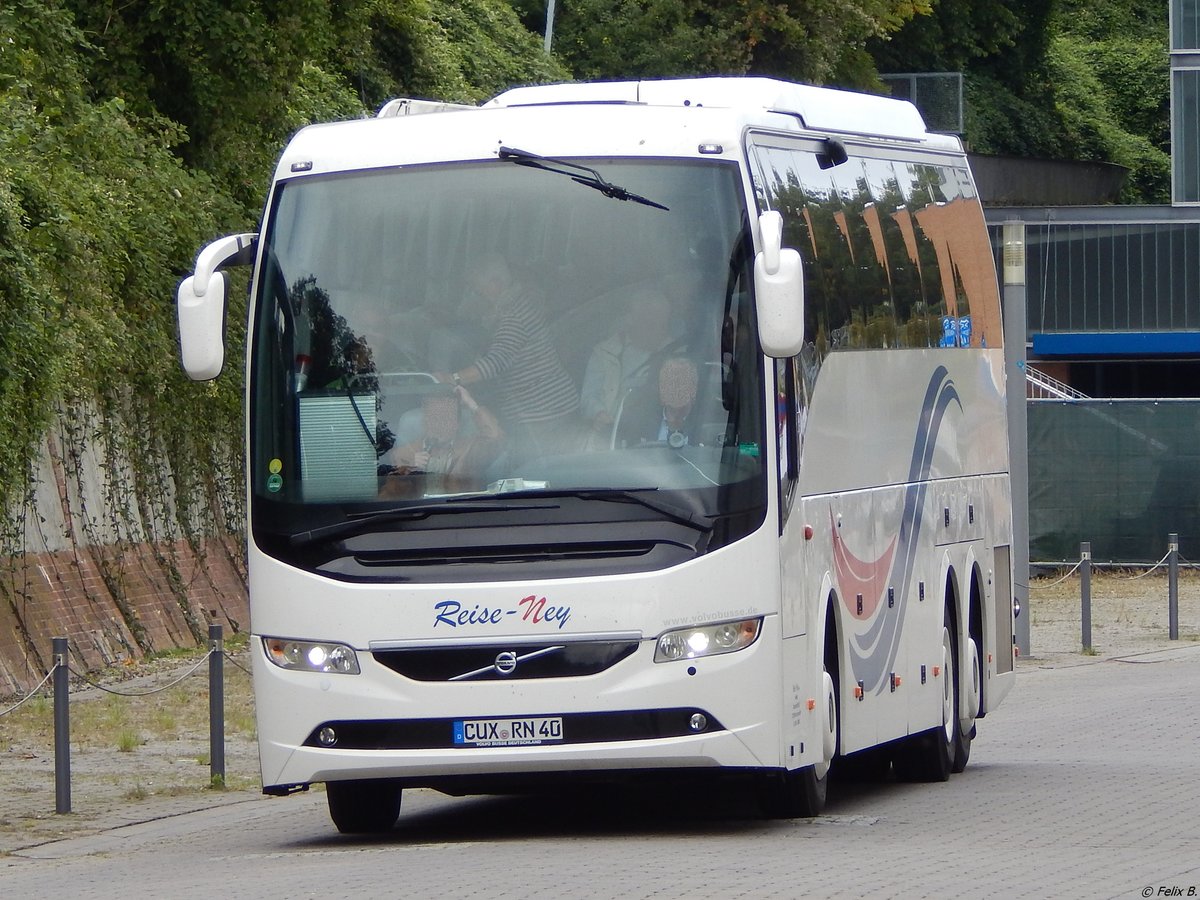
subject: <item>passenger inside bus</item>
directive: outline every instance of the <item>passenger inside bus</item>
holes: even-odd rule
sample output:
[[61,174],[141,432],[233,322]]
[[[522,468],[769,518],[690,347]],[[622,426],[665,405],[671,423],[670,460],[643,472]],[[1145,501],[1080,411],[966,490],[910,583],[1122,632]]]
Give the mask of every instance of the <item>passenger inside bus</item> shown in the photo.
[[497,386],[499,413],[504,426],[522,455],[540,455],[583,443],[578,422],[579,394],[550,339],[543,312],[529,291],[514,278],[503,256],[493,253],[482,258],[469,283],[480,303],[480,316],[488,331],[487,346],[474,360],[464,360],[453,373],[436,373],[439,382],[467,385],[492,382]]
[[396,444],[379,458],[380,474],[400,476],[424,475],[423,484],[412,478],[385,478],[381,493],[385,496],[416,496],[478,490],[485,486],[485,474],[502,453],[504,434],[494,415],[476,401],[464,387],[436,384],[425,389],[421,405],[402,416],[393,431]]

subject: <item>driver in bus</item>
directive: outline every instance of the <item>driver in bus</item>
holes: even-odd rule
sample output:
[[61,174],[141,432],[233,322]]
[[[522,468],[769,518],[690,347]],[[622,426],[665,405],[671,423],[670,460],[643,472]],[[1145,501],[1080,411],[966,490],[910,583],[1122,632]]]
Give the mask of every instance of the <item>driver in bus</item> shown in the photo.
[[671,304],[665,295],[654,289],[644,288],[633,292],[618,330],[593,348],[586,367],[581,394],[582,412],[593,431],[593,439],[601,446],[607,446],[621,399],[631,388],[639,387],[649,380],[654,370],[652,359],[668,342],[670,336]]
[[699,382],[698,368],[694,362],[686,357],[672,356],[663,361],[653,385],[655,390],[629,393],[621,408],[617,425],[617,446],[634,447],[641,445],[665,445],[675,449],[699,444],[699,424],[696,405]]

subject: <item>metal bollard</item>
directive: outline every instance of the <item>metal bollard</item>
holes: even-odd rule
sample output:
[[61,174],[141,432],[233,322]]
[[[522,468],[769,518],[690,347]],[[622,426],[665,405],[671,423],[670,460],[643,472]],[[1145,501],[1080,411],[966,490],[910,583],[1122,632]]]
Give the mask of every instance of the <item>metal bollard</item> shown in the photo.
[[71,813],[71,780],[70,755],[68,641],[66,637],[52,638],[52,650],[54,665],[53,687],[54,701],[53,713],[54,721],[54,739],[56,814]]
[[1174,533],[1168,535],[1168,565],[1169,579],[1168,602],[1169,640],[1178,640],[1179,636],[1178,607],[1178,573],[1179,539],[1178,534]]
[[1080,568],[1081,572],[1081,610],[1082,632],[1082,647],[1084,652],[1090,652],[1092,648],[1091,629],[1091,553],[1090,542],[1082,542],[1080,546],[1081,560]]
[[210,783],[215,787],[225,787],[225,762],[223,670],[223,647],[222,626],[218,624],[209,624],[209,705],[210,727]]

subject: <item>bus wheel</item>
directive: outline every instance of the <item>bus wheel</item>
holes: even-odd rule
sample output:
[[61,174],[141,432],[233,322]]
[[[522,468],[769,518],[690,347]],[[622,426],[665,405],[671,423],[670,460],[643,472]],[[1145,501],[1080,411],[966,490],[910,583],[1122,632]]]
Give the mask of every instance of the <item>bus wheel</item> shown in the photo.
[[973,638],[967,641],[967,658],[968,688],[970,692],[967,698],[967,717],[959,723],[956,746],[951,771],[956,774],[964,771],[969,760],[975,728],[975,721],[980,707],[981,689],[981,674],[979,648]]
[[330,817],[341,834],[375,834],[386,833],[394,827],[399,815],[403,789],[394,781],[383,779],[329,782],[325,785]]
[[828,774],[818,778],[815,764],[802,768],[763,776],[760,786],[762,808],[768,818],[810,818],[821,814],[825,806],[828,782]]
[[956,764],[957,752],[962,736],[959,720],[958,686],[953,639],[949,610],[947,610],[942,633],[942,725],[910,737],[900,743],[893,761],[894,770],[900,780],[936,782],[947,781]]
[[837,705],[837,694],[832,676],[826,670],[823,675],[823,704],[818,708],[822,710],[822,759],[814,765],[764,776],[760,788],[764,811],[770,818],[801,818],[818,816],[825,809],[830,767],[837,750],[839,717]]

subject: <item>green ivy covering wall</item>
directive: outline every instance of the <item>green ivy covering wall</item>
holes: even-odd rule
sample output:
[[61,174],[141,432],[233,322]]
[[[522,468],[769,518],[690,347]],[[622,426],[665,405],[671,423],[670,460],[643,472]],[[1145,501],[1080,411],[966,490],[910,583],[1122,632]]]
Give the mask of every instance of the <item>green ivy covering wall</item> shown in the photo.
[[[207,0],[184,4],[155,0],[126,7],[63,0],[16,0],[0,6],[0,501],[7,513],[0,528],[0,560],[7,560],[9,578],[0,579],[0,600],[17,612],[29,554],[61,541],[108,549],[90,554],[112,603],[124,602],[122,551],[149,547],[181,607],[187,606],[182,573],[215,537],[241,536],[244,516],[242,488],[244,281],[231,288],[225,373],[211,384],[193,384],[178,364],[174,292],[202,245],[223,234],[254,230],[275,160],[292,131],[312,121],[368,115],[383,99],[401,93],[475,101],[516,81],[560,79],[566,76],[504,3],[491,0],[436,4],[420,0],[254,0],[238,4]],[[119,610],[125,627],[143,651],[149,642],[134,610]],[[182,614],[197,641],[203,638],[203,617],[186,607]],[[187,561],[173,558],[180,544],[192,547]]]

